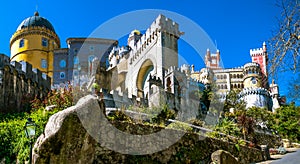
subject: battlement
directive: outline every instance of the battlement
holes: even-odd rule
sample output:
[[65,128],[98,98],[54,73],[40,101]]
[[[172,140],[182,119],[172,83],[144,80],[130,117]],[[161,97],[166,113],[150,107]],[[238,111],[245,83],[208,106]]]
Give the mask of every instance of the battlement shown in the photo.
[[130,45],[133,51],[131,51],[131,55],[132,57],[130,60],[130,64],[131,64],[138,59],[139,59],[139,56],[147,49],[157,43],[157,41],[158,33],[163,32],[165,32],[177,38],[179,38],[181,34],[179,30],[179,24],[170,19],[165,17],[165,16],[160,14],[150,26],[146,31],[134,45]]
[[41,98],[46,96],[51,88],[51,80],[48,76],[37,69],[32,68],[32,65],[28,63],[23,61],[19,62],[14,61],[10,62],[10,58],[4,54],[0,54],[0,93],[3,93],[0,97],[0,113],[19,112],[26,110],[28,110],[28,106],[26,103],[30,100],[35,97]]
[[109,92],[109,91],[105,89],[101,89],[106,108],[122,108],[132,106],[137,106],[142,105],[147,106],[148,99],[145,99],[137,97],[134,95],[128,95],[128,92],[121,92],[117,90],[113,90]]
[[268,90],[264,88],[258,87],[260,88],[244,88],[238,95],[239,98],[249,95],[262,95],[266,97],[270,97],[270,94]]
[[146,35],[151,33],[157,29],[160,31],[165,31],[169,33],[178,37],[180,36],[179,27],[178,23],[174,22],[172,19],[168,18],[161,14],[160,14],[147,30]]
[[182,65],[184,66],[179,67],[181,68],[174,66],[172,66],[168,68],[165,72],[165,75],[170,75],[168,74],[175,73],[185,74],[188,72],[185,72],[190,70],[188,69],[186,69],[188,65],[186,66]]
[[205,86],[205,85],[202,81],[197,79],[189,78],[188,81],[190,85],[191,85],[191,84],[196,86],[200,86],[204,88]]
[[12,74],[16,71],[18,76],[22,76],[27,80],[29,80],[37,84],[37,86],[50,90],[51,88],[51,78],[46,74],[41,72],[40,70],[34,68],[33,69],[31,64],[23,61],[19,62],[13,61],[11,63],[9,57],[3,54],[0,54],[0,69],[4,70],[2,69],[8,68],[10,74]]
[[244,65],[244,69],[246,69],[250,67],[256,67],[260,68],[260,65],[258,63],[252,62],[251,63],[247,63]]
[[216,73],[220,73],[233,72],[242,72],[244,68],[243,66],[234,68],[222,69],[217,69],[212,72]]
[[256,49],[250,49],[250,55],[253,56],[260,56],[264,55],[264,51],[265,52],[263,48],[258,48]]
[[148,82],[149,80],[150,86],[153,84],[157,86],[162,86],[162,80],[160,79],[161,78],[154,75],[152,75],[150,74],[149,78]]

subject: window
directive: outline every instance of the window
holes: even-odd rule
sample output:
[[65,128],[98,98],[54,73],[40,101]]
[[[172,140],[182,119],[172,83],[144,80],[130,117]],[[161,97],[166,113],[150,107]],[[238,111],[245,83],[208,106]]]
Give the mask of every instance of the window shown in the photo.
[[94,51],[94,47],[92,46],[90,46],[90,51]]
[[47,60],[45,59],[41,59],[41,68],[47,68]]
[[66,66],[66,61],[65,60],[61,60],[59,64],[61,68],[65,68]]
[[19,48],[25,47],[24,46],[24,39],[21,39],[19,43]]
[[251,80],[252,84],[257,84],[257,82],[256,78],[252,77]]
[[42,38],[42,46],[47,47],[48,45],[48,39],[44,38]]
[[78,56],[74,56],[73,62],[75,66],[76,65],[80,63],[79,62]]
[[216,60],[214,58],[212,61],[212,64],[216,64]]
[[60,72],[60,79],[65,79],[65,72]]

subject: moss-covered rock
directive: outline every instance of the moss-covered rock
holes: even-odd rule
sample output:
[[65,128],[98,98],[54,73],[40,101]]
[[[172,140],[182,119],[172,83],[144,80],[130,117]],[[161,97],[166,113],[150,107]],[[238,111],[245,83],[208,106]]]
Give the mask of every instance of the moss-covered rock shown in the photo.
[[[79,101],[77,105],[64,110],[51,116],[46,126],[44,134],[39,137],[34,147],[34,162],[37,163],[124,163],[198,163],[210,163],[210,155],[215,151],[220,149],[228,151],[233,155],[238,158],[241,163],[247,163],[256,162],[264,160],[261,150],[240,146],[239,150],[236,149],[235,144],[230,143],[219,140],[206,137],[190,132],[183,133],[179,140],[162,150],[155,152],[150,151],[155,150],[159,145],[155,141],[139,142],[135,142],[128,140],[123,140],[123,136],[119,136],[115,133],[106,128],[101,128],[99,124],[104,124],[107,119],[97,114],[104,112],[103,106],[98,100],[92,96],[86,96]],[[159,142],[169,142],[179,131],[175,129],[165,129],[163,127],[123,121],[114,120],[108,123],[123,133],[124,135],[129,134],[133,137],[137,137],[142,135],[146,136],[163,130],[168,131],[167,135],[162,135]],[[148,154],[136,155],[140,152],[120,153],[122,151],[114,151],[110,149],[116,142],[118,146],[124,146],[129,148],[135,146],[140,146],[140,150],[149,150],[151,153]],[[112,142],[104,143],[96,142],[105,139],[100,137],[104,133]],[[87,128],[93,129],[94,135]],[[99,122],[91,120],[97,120],[97,118],[101,121]],[[121,149],[122,147],[116,147]]]

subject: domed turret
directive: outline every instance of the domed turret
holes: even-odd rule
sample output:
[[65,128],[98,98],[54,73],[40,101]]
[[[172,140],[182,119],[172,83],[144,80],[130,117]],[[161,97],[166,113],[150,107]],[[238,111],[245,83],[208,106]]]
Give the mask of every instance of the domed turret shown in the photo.
[[127,43],[131,48],[135,48],[134,47],[138,41],[141,37],[142,35],[140,31],[135,29],[135,30],[132,31],[129,35],[128,39],[128,43]]
[[51,23],[46,19],[42,17],[40,17],[38,12],[36,12],[35,11],[34,16],[29,17],[22,21],[22,23],[18,26],[17,31],[23,29],[33,27],[40,27],[48,29],[52,31],[52,32],[56,32],[55,31]]
[[21,22],[16,31],[11,38],[10,43],[11,57],[11,61],[24,61],[32,64],[33,68],[37,68],[50,77],[53,78],[53,50],[60,48],[60,41],[51,23],[47,19],[40,16],[38,12],[35,12],[33,16],[27,18]]

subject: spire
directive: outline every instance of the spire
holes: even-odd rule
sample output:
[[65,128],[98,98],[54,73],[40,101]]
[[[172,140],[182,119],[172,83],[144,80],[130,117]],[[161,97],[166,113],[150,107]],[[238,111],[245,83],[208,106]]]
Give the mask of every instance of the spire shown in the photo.
[[263,43],[263,51],[266,52],[267,50],[267,46],[265,40]]
[[34,14],[34,16],[39,16],[38,9],[38,2],[36,0],[36,10]]

